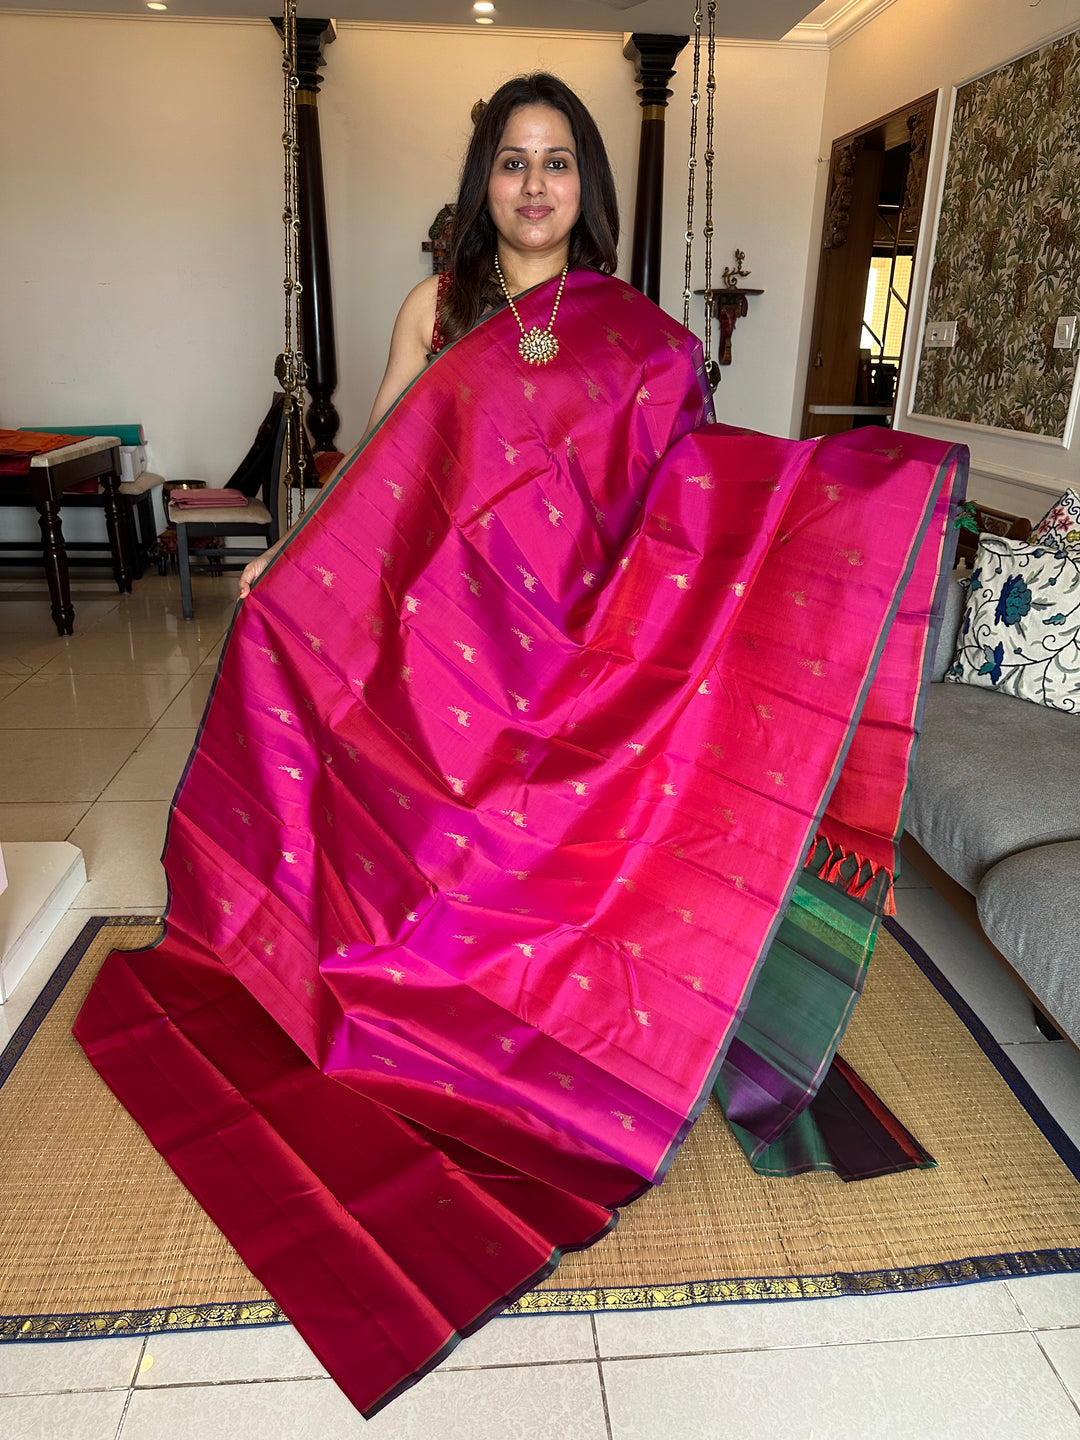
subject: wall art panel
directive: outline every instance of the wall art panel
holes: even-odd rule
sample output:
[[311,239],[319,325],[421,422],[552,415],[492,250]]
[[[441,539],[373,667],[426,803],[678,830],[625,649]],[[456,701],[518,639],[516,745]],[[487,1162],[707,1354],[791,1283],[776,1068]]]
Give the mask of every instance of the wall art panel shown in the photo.
[[918,414],[1063,439],[1077,368],[1077,350],[1053,348],[1057,318],[1080,313],[1080,30],[970,82],[958,90],[927,308],[927,322],[956,321],[956,346],[923,349],[913,409]]

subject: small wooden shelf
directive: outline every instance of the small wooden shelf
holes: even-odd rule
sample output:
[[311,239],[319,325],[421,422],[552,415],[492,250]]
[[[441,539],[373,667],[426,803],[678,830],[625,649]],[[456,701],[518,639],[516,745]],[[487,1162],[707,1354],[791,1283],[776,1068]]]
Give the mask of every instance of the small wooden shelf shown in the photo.
[[[732,336],[738,319],[746,316],[748,312],[747,297],[765,294],[764,289],[746,288],[720,288],[712,289],[712,301],[713,313],[720,326],[719,365],[728,365],[732,363]],[[703,289],[693,292],[701,296],[707,294]]]

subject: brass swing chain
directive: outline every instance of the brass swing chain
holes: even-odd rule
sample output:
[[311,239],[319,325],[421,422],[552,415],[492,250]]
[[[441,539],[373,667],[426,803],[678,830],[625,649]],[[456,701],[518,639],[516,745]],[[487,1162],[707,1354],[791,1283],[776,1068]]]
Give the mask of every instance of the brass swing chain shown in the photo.
[[705,242],[705,296],[704,356],[706,372],[714,391],[720,378],[719,366],[711,360],[713,311],[712,260],[713,223],[715,95],[716,89],[715,66],[716,0],[708,0],[708,17],[706,139],[705,162],[706,180],[706,210],[703,231]]
[[296,59],[297,55],[296,0],[284,0],[283,30],[284,124],[282,139],[284,155],[284,245],[285,345],[276,367],[276,375],[284,392],[284,428],[283,476],[286,492],[286,517],[289,528],[293,522],[293,487],[299,481],[299,511],[302,516],[305,509],[304,467],[301,441],[302,425],[302,391],[307,375],[302,345],[300,302],[303,285],[300,277],[299,150],[297,135],[297,92],[299,85]]
[[[714,177],[715,152],[714,147],[716,78],[715,70],[716,0],[707,0],[707,59],[705,137],[705,215],[703,228],[705,260],[703,355],[707,377],[714,392],[720,379],[720,367],[712,358],[713,299],[712,264]],[[695,192],[698,122],[701,95],[700,84],[703,8],[699,3],[694,16],[694,49],[691,103],[690,144],[688,165],[686,244],[683,293],[684,303],[683,324],[690,329],[692,288]]]
[[691,97],[691,112],[688,168],[686,242],[685,254],[683,323],[685,328],[690,329],[691,316],[695,186],[697,159],[697,126],[698,118],[702,11],[699,3],[694,18],[693,78]]

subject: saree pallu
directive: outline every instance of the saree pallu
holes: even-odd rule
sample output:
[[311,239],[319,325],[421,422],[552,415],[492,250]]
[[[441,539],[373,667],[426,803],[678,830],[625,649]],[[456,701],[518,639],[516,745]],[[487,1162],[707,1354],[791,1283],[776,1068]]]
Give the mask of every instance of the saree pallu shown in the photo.
[[[852,902],[890,881],[957,456],[932,442],[878,431],[799,444],[715,427],[695,341],[632,288],[582,271],[566,279],[556,363],[538,370],[520,360],[515,318],[500,311],[437,357],[306,517],[237,613],[195,748],[174,802],[164,860],[171,890],[166,932],[156,949],[110,955],[75,1027],[91,1061],[304,1336],[353,1403],[368,1416],[441,1361],[457,1341],[613,1225],[618,1207],[661,1180],[723,1069],[734,1121],[754,1146],[774,1146],[817,1090],[854,997],[848,985],[825,1045],[785,1047],[750,1002],[810,853],[847,868]],[[520,303],[526,322],[552,300],[544,286]]]

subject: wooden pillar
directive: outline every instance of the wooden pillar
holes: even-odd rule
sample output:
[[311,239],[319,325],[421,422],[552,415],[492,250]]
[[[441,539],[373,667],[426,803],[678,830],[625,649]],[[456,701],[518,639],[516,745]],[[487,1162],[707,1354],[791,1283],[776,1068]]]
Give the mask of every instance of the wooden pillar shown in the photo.
[[[334,450],[340,419],[332,400],[338,379],[326,213],[317,97],[325,65],[324,48],[337,37],[332,19],[297,19],[297,68],[299,84],[297,95],[298,185],[300,229],[300,311],[303,350],[307,368],[307,389],[311,400],[305,419],[317,451]],[[274,19],[275,27],[281,32],[282,20]]]
[[672,93],[667,84],[675,72],[675,59],[689,41],[689,36],[633,33],[624,48],[624,55],[636,65],[642,113],[630,283],[659,304],[663,201],[665,118],[668,99]]

